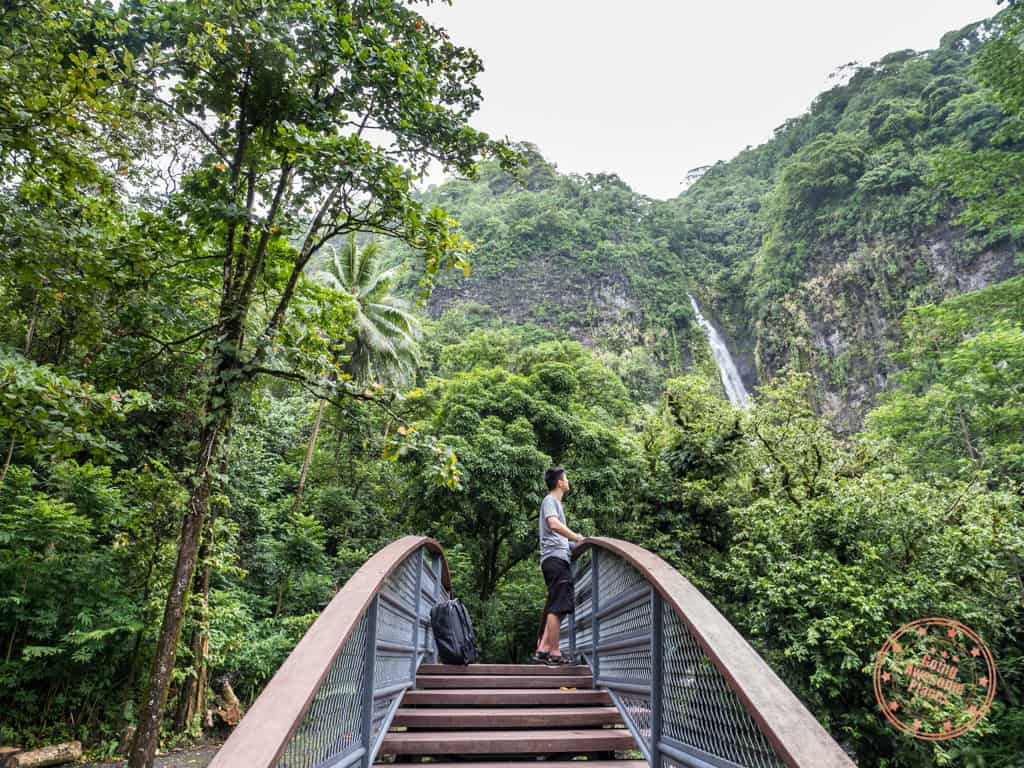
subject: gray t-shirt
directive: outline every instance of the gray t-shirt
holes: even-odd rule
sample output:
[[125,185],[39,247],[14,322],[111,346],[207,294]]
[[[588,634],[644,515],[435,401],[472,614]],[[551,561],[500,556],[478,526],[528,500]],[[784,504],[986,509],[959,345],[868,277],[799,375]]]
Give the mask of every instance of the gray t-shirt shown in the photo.
[[540,558],[542,563],[547,557],[557,557],[567,562],[571,562],[569,541],[566,537],[550,529],[548,525],[547,518],[555,515],[564,526],[566,522],[563,505],[555,496],[549,494],[543,500],[540,509],[539,529],[540,547]]

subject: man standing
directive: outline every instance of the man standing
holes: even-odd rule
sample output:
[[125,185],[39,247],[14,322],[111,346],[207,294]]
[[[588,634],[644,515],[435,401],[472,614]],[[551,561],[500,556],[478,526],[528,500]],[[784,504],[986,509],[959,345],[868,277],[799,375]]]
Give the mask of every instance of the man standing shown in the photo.
[[547,587],[547,598],[538,635],[538,644],[532,662],[554,665],[570,663],[562,657],[560,650],[560,625],[563,615],[574,612],[574,592],[570,567],[570,541],[579,542],[585,538],[567,527],[562,499],[569,490],[569,482],[564,468],[556,467],[545,471],[545,481],[549,490],[540,507],[539,528],[541,568]]

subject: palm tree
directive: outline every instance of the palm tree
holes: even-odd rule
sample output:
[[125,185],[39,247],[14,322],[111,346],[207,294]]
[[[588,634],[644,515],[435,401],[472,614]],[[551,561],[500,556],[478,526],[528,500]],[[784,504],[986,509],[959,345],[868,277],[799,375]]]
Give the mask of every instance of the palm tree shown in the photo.
[[400,265],[385,267],[379,242],[374,240],[359,249],[353,233],[340,250],[332,248],[321,269],[314,273],[313,278],[335,290],[349,294],[356,304],[356,335],[346,346],[342,354],[349,357],[342,367],[355,381],[397,384],[405,383],[416,366],[420,331],[419,319],[410,311],[408,303],[390,294],[401,269]]
[[[412,313],[407,302],[391,294],[402,265],[386,266],[382,259],[383,253],[378,241],[372,240],[360,249],[357,244],[353,233],[340,249],[328,246],[327,256],[311,277],[338,292],[349,294],[355,305],[355,334],[340,351],[339,357],[346,358],[340,368],[355,381],[364,383],[403,384],[409,380],[418,361],[418,341],[421,331],[419,318]],[[321,397],[306,451],[290,516],[293,525],[300,507],[327,400]],[[280,615],[290,575],[286,571],[280,581],[275,615]],[[327,384],[333,381],[333,373],[327,376]]]

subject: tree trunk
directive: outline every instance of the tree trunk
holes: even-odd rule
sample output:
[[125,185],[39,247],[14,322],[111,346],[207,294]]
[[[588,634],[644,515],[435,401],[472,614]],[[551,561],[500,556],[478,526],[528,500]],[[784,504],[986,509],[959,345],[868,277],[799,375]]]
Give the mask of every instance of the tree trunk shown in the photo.
[[[210,561],[214,545],[214,529],[217,513],[216,507],[212,507],[209,514],[204,536],[200,545],[198,560],[202,567],[196,584],[200,597],[195,609],[195,623],[190,644],[193,661],[193,675],[187,677],[180,693],[175,725],[176,731],[184,731],[197,714],[205,712],[209,670],[208,666],[210,618],[209,613],[209,597],[212,566]],[[228,471],[226,450],[222,450],[218,475],[223,478]]]
[[79,760],[82,755],[82,747],[80,742],[75,741],[24,752],[20,752],[8,757],[5,766],[9,768],[43,768],[47,766],[55,766]]
[[209,634],[208,627],[196,626],[192,636],[191,650],[194,658],[194,674],[186,679],[180,694],[175,726],[178,732],[186,731],[196,714],[205,711],[208,680],[208,668]]
[[[134,740],[135,726],[129,722],[126,715],[129,702],[135,700],[139,693],[135,688],[141,672],[142,662],[142,641],[146,630],[142,627],[135,634],[128,679],[124,688],[124,696],[121,708],[121,730],[126,733],[129,726],[131,730],[131,738],[122,741],[120,754],[127,756],[129,749],[128,741]],[[157,534],[154,538],[154,546],[148,561],[141,599],[139,603],[142,609],[143,625],[147,621],[146,610],[151,592],[152,578],[159,554],[160,546]]]
[[14,647],[16,637],[19,626],[19,620],[15,618],[13,625],[11,634],[8,641],[5,659],[5,663],[9,663],[11,659]]
[[287,589],[291,574],[290,568],[286,568],[280,577],[277,592],[273,617],[276,618],[280,616],[283,609],[284,600],[286,595]]
[[212,549],[213,526],[215,515],[212,511],[209,516],[205,535],[200,545],[198,560],[201,566],[197,587],[199,594],[198,602],[195,607],[195,623],[191,639],[191,651],[193,659],[193,675],[186,678],[179,695],[178,705],[175,719],[175,730],[181,732],[186,730],[196,714],[204,712],[206,708],[206,695],[208,678],[209,622],[209,598],[211,567],[209,560]]
[[[289,521],[294,521],[300,507],[309,471],[316,447],[327,402],[327,399],[320,399],[311,434],[300,472],[296,493],[290,513]],[[275,618],[281,615],[290,577],[290,571],[286,570],[281,576],[278,587],[276,605],[274,613]]]
[[[182,522],[175,567],[166,604],[148,689],[141,706],[139,720],[128,763],[131,768],[152,768],[153,757],[158,746],[163,711],[174,666],[177,647],[184,618],[186,602],[196,563],[201,536],[208,510],[211,487],[211,466],[220,443],[221,433],[229,417],[227,405],[217,409],[216,421],[204,427],[200,445],[200,453],[194,476],[194,484],[187,511]],[[208,407],[207,413],[216,410]],[[212,402],[212,394],[207,403]]]
[[4,482],[12,461],[13,453],[15,445],[15,439],[13,435],[10,441],[2,470],[0,470],[0,485]]
[[300,507],[311,463],[315,450],[327,401],[326,399],[320,399],[311,434],[300,473],[296,494],[291,511],[291,516],[293,520]]

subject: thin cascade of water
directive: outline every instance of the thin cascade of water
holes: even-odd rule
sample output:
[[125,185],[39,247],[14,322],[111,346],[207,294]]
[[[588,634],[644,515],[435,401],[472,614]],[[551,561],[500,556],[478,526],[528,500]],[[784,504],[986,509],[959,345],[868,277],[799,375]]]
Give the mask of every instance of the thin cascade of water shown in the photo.
[[745,410],[749,409],[752,402],[739,374],[732,357],[724,341],[718,332],[703,315],[694,297],[688,294],[699,325],[705,330],[727,396],[731,404],[735,407]]

